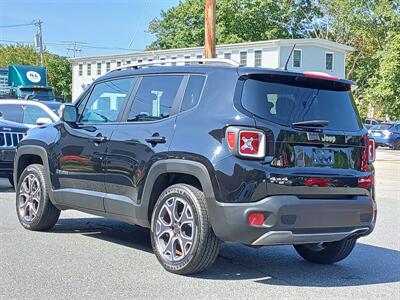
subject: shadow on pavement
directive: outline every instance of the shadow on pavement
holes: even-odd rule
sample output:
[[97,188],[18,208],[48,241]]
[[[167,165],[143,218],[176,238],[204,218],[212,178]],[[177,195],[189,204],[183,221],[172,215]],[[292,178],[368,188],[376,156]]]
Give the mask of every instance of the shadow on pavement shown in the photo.
[[[222,247],[218,258],[214,265],[203,273],[191,277],[212,280],[247,280],[263,284],[292,286],[319,287],[361,286],[365,285],[400,282],[400,251],[364,244],[361,239],[357,244],[351,255],[343,261],[332,265],[319,265],[306,262],[299,256],[291,246],[279,246],[254,249],[240,244],[224,243]],[[60,219],[54,229],[49,232],[62,233],[76,233],[114,243],[147,252],[152,252],[148,229],[108,219],[96,218],[66,219]]]

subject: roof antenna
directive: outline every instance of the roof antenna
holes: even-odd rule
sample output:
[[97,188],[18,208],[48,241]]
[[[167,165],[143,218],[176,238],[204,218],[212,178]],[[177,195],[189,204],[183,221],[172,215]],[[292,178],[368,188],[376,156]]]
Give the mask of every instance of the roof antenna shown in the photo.
[[287,71],[287,67],[290,59],[292,55],[292,54],[294,51],[296,44],[294,44],[289,55],[285,64],[284,70]]

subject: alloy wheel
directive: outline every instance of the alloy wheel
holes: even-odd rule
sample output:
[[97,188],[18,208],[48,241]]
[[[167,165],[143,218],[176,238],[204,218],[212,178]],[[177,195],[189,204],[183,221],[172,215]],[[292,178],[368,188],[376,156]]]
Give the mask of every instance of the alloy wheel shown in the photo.
[[42,192],[38,178],[33,174],[29,174],[24,178],[20,187],[18,198],[18,206],[20,215],[26,222],[31,222],[35,219],[37,215]]
[[163,257],[170,262],[175,262],[180,261],[187,256],[194,243],[196,235],[196,226],[194,220],[193,211],[190,204],[185,199],[178,197],[173,197],[165,201],[158,214],[156,222],[155,234],[156,246]]

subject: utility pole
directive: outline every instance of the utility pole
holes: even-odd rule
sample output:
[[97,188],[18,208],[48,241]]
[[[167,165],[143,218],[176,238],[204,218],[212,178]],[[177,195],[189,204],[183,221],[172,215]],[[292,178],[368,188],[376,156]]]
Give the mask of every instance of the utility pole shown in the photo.
[[205,48],[204,50],[205,58],[215,58],[216,56],[216,38],[215,33],[216,15],[215,13],[216,9],[216,0],[205,0]]
[[38,30],[37,35],[37,40],[36,38],[37,44],[38,48],[39,46],[40,58],[41,66],[44,66],[44,50],[43,43],[42,26],[43,22],[39,19],[34,23]]

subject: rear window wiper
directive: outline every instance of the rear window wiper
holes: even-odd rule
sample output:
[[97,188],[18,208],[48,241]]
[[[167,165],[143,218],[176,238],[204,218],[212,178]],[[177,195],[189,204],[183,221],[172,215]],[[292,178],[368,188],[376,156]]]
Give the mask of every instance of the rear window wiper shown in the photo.
[[325,120],[307,120],[309,121],[304,121],[294,122],[290,125],[293,127],[310,128],[318,128],[325,127],[329,125],[329,121]]
[[308,121],[304,121],[294,122],[291,124],[292,128],[299,130],[309,131],[318,132],[322,132],[322,128],[327,126],[329,125],[329,121],[325,120],[306,120]]

